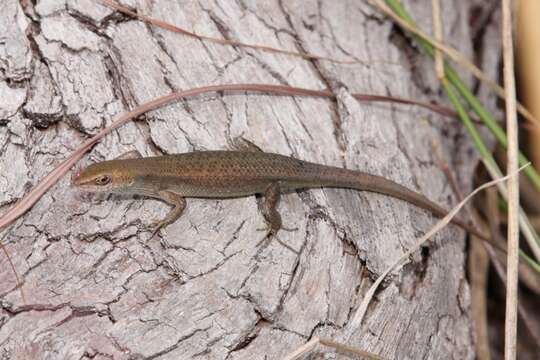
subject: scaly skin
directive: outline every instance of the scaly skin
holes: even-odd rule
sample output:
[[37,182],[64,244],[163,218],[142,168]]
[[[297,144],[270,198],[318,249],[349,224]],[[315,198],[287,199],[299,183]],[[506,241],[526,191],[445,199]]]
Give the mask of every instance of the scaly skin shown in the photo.
[[[438,217],[443,217],[448,212],[422,195],[385,178],[361,172],[312,163],[281,155],[256,151],[201,151],[181,154],[142,158],[133,158],[135,153],[130,153],[132,158],[111,160],[93,164],[75,176],[72,182],[75,186],[84,190],[113,193],[142,195],[159,198],[175,206],[168,216],[158,224],[158,228],[173,222],[181,215],[185,207],[185,197],[216,198],[242,197],[257,194],[265,194],[263,213],[271,232],[275,234],[281,227],[281,218],[276,209],[281,193],[305,188],[326,187],[346,188],[379,193],[403,200],[431,212]],[[452,221],[460,227],[484,239],[486,238],[473,228],[457,220]]]

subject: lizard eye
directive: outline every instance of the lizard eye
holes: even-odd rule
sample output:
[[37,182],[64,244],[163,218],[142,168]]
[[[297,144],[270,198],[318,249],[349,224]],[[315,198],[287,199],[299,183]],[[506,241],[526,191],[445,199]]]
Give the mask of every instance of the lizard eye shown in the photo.
[[111,177],[108,175],[103,175],[95,179],[95,183],[98,185],[104,185],[108,184],[111,180]]

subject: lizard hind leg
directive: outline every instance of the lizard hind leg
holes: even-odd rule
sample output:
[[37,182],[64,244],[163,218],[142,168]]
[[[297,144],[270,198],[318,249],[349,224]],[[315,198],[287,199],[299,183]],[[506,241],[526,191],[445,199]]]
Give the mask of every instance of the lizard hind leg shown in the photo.
[[264,200],[261,211],[267,223],[267,229],[258,229],[267,231],[267,237],[275,236],[280,230],[289,231],[295,231],[299,228],[284,228],[282,225],[282,220],[281,216],[277,210],[277,207],[279,203],[281,192],[280,186],[278,182],[274,182],[269,185],[266,189],[264,195]]
[[161,199],[169,204],[174,206],[166,216],[166,217],[159,221],[155,222],[150,226],[154,228],[150,239],[154,237],[157,232],[162,228],[176,221],[182,214],[185,209],[186,205],[186,201],[184,197],[173,192],[169,191],[161,191],[157,193]]

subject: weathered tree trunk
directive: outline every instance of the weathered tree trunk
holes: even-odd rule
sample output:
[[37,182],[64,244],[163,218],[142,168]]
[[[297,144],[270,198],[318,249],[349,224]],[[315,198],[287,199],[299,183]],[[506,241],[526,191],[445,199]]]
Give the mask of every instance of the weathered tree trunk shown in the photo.
[[[278,359],[314,336],[327,337],[389,358],[412,359],[473,358],[473,336],[469,305],[469,291],[464,271],[464,232],[451,225],[431,245],[381,288],[359,328],[350,321],[368,285],[434,222],[432,216],[410,204],[380,195],[335,189],[306,191],[283,196],[280,208],[285,225],[299,230],[279,233],[279,240],[260,245],[262,221],[255,197],[222,201],[189,199],[186,214],[151,241],[148,225],[168,212],[168,206],[155,200],[112,197],[85,198],[71,188],[67,176],[18,221],[0,234],[23,281],[28,304],[24,306],[6,258],[2,257],[0,275],[1,313],[0,346],[2,358],[113,359]],[[448,162],[464,192],[471,190],[471,172],[478,161],[460,123],[417,108],[386,104],[357,103],[350,94],[360,92],[443,102],[431,61],[417,54],[410,40],[364,1],[128,1],[143,13],[199,33],[366,63],[344,65],[203,42],[153,27],[114,12],[91,1],[0,1],[0,210],[4,212],[82,141],[134,106],[176,90],[221,83],[272,83],[335,91],[338,101],[246,94],[201,96],[167,106],[117,130],[94,148],[85,162],[110,159],[134,148],[147,155],[227,148],[229,139],[241,135],[267,150],[317,162],[377,173],[418,191],[448,208],[457,201],[439,163]],[[445,40],[472,58],[471,1],[443,2]],[[406,1],[406,5],[427,31],[430,27],[430,1]],[[488,73],[496,73],[499,43],[484,47]],[[489,19],[476,40],[491,41],[498,34]]]

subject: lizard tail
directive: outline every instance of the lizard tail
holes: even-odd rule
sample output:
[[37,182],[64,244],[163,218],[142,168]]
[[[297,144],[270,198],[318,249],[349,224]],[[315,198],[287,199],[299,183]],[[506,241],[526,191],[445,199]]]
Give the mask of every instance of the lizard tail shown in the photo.
[[[319,181],[323,186],[330,187],[350,188],[357,190],[378,193],[399,199],[415,205],[428,211],[437,217],[442,218],[449,212],[423,195],[395,182],[380,176],[369,174],[362,172],[330,167],[326,167],[323,169],[318,169]],[[472,234],[484,240],[489,241],[490,239],[470,225],[458,219],[454,218],[451,222]]]

